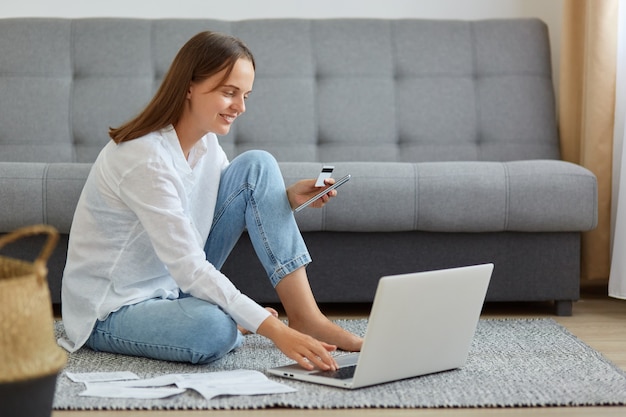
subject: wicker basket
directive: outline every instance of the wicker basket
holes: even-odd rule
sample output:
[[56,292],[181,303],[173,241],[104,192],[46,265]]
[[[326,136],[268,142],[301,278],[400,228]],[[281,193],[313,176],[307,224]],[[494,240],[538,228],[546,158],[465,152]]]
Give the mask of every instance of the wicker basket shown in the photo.
[[66,363],[67,355],[56,343],[54,336],[52,307],[48,284],[46,263],[58,240],[58,232],[52,226],[36,225],[19,229],[0,238],[0,249],[9,243],[24,237],[40,234],[48,235],[45,245],[36,260],[32,263],[0,256],[0,397],[2,405],[1,415],[50,415],[56,376]]

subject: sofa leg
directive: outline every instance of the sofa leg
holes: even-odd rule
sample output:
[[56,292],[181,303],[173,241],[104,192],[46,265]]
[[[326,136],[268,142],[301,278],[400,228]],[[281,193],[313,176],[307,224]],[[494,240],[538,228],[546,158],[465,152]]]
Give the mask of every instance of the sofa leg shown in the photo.
[[554,307],[555,305],[555,314],[558,316],[572,316],[573,306],[573,301],[571,300],[555,300]]

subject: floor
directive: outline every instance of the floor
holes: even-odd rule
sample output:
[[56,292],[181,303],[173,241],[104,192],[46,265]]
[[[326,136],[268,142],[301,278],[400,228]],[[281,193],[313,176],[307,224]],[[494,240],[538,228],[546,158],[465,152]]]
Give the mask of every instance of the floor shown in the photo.
[[[551,314],[551,305],[540,303],[487,304],[482,317],[493,318],[552,317],[589,345],[599,351],[621,368],[626,370],[626,301],[613,299],[606,296],[606,282],[589,282],[582,286],[581,299],[575,303],[572,317],[556,317]],[[555,407],[550,408],[478,409],[407,409],[305,410],[280,409],[258,410],[190,411],[61,411],[53,412],[53,417],[150,417],[154,416],[173,417],[190,417],[203,415],[237,417],[242,416],[265,417],[271,416],[276,417],[325,417],[330,416],[351,417],[386,416],[395,417],[418,416],[424,417],[469,416],[600,416],[626,416],[626,407]],[[350,309],[325,306],[324,311],[330,318],[361,318],[367,315],[368,306],[351,306]]]

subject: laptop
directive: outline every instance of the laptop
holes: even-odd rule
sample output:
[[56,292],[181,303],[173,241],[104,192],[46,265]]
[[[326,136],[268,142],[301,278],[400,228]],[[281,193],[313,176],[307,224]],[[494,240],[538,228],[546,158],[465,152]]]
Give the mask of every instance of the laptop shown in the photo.
[[369,318],[361,352],[342,354],[335,358],[339,366],[337,371],[306,370],[295,363],[289,365],[268,369],[268,373],[282,377],[343,388],[352,389],[460,368],[465,365],[480,315],[494,266],[490,263],[463,267],[382,277],[379,281]]

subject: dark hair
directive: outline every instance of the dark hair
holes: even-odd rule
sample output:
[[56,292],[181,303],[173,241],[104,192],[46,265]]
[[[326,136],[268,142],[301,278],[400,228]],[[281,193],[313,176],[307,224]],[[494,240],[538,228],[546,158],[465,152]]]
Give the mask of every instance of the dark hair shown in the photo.
[[154,97],[141,113],[134,118],[117,128],[109,128],[109,135],[117,143],[132,140],[163,128],[171,124],[176,124],[181,116],[189,87],[191,83],[200,82],[226,69],[223,81],[228,78],[236,62],[241,58],[248,59],[255,68],[253,55],[246,45],[239,39],[235,37],[215,32],[206,31],[199,33],[190,39],[180,50],[174,59],[163,81]]

